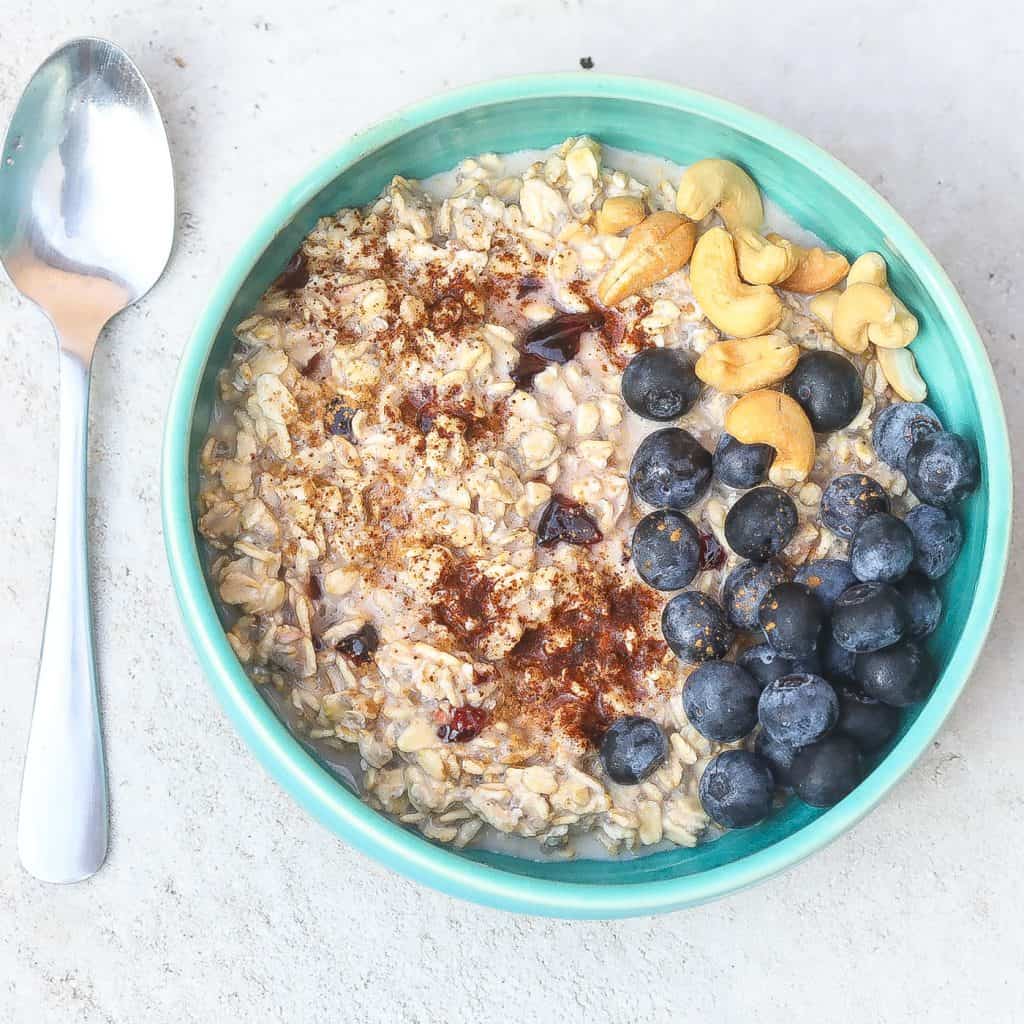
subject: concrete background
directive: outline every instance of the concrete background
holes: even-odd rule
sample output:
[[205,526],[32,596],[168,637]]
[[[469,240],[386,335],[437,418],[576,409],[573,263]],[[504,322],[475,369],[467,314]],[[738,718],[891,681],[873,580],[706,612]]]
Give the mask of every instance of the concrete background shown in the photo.
[[346,136],[395,108],[447,87],[514,72],[572,70],[588,55],[599,70],[643,74],[694,86],[749,106],[813,138],[878,186],[921,233],[958,284],[990,348],[1014,437],[1024,428],[1024,393],[1017,367],[1024,298],[1021,287],[1022,17],[1011,4],[914,2],[848,5],[582,2],[402,3],[87,2],[39,3],[0,0],[0,122],[5,123],[33,67],[67,37],[91,33],[112,37],[135,55],[161,103],[173,146],[179,189],[179,243],[168,272],[150,298],[110,326],[94,368],[91,488],[94,587],[114,826],[111,860],[91,882],[68,888],[45,887],[20,872],[14,842],[17,794],[43,616],[52,521],[56,363],[47,324],[4,283],[0,285],[0,534],[3,538],[1,648],[7,660],[0,704],[0,1022],[418,1021],[698,1019],[783,1021],[1012,1021],[1024,1018],[1018,876],[1024,829],[1019,656],[1021,577],[1014,557],[1000,615],[970,687],[934,746],[885,804],[841,841],[781,878],[708,907],[657,919],[581,924],[513,918],[418,888],[351,851],[306,817],[259,769],[216,708],[180,626],[164,563],[158,505],[158,463],[162,421],[179,352],[213,280],[255,220],[298,175]]

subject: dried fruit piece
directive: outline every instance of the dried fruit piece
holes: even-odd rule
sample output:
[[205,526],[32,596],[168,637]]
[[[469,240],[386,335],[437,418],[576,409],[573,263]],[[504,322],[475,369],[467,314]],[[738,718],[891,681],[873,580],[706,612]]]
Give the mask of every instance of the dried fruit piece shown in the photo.
[[302,289],[308,282],[310,275],[305,254],[301,247],[290,259],[282,273],[275,279],[274,286],[285,291],[292,291]]
[[813,429],[805,412],[797,402],[781,392],[770,390],[760,390],[742,396],[725,414],[725,431],[745,444],[767,444],[776,449],[776,455],[768,476],[772,482],[784,487],[806,479],[813,468],[815,457],[815,439]]
[[637,197],[624,195],[607,198],[596,216],[595,225],[598,232],[608,234],[618,234],[640,223],[644,218],[644,206],[642,200]]
[[354,633],[340,639],[336,645],[337,650],[352,662],[363,663],[370,661],[379,644],[379,635],[372,624],[367,623]]
[[582,334],[589,330],[601,327],[604,322],[604,315],[597,310],[580,313],[561,313],[529,329],[523,337],[521,347],[523,352],[540,357],[547,362],[563,364],[575,357],[578,352]]
[[452,709],[447,722],[442,724],[437,730],[437,736],[445,743],[458,743],[467,742],[475,738],[483,729],[487,722],[488,715],[485,709],[468,705],[464,705]]
[[725,550],[712,533],[699,531],[700,553],[700,567],[701,571],[717,570],[724,565],[727,557]]
[[781,331],[753,338],[727,340],[710,345],[695,366],[696,377],[723,393],[737,395],[764,388],[784,379],[797,365],[800,350]]
[[590,311],[583,313],[561,313],[528,330],[523,338],[520,359],[510,375],[517,388],[524,390],[529,388],[537,374],[541,372],[551,363],[564,364],[577,355],[583,332],[604,326],[604,315],[599,311]]
[[696,236],[696,225],[671,212],[661,211],[647,217],[633,229],[621,254],[603,278],[598,288],[598,297],[605,306],[613,306],[643,288],[662,280],[685,265],[693,252]]
[[560,542],[578,545],[592,545],[602,539],[602,534],[593,518],[580,503],[556,494],[551,499],[541,514],[537,529],[537,543],[543,547],[548,547]]
[[511,371],[510,375],[516,387],[521,390],[526,390],[531,386],[536,375],[543,371],[549,363],[537,355],[523,353],[520,358],[515,368]]

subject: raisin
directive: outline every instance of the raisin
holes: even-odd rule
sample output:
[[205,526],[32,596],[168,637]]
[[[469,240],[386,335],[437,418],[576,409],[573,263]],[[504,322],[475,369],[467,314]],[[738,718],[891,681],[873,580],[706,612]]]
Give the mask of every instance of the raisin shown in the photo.
[[520,356],[517,365],[511,373],[511,377],[518,389],[525,390],[530,387],[535,376],[546,368],[547,364],[540,356],[525,353]]
[[450,714],[448,722],[440,726],[437,731],[438,737],[445,742],[467,742],[478,736],[487,723],[487,713],[485,709],[468,705],[453,708]]
[[370,661],[379,644],[379,638],[376,630],[371,624],[366,623],[356,632],[340,639],[336,645],[337,650],[350,660],[356,663],[365,663]]
[[315,380],[321,380],[330,374],[330,357],[323,349],[314,354],[301,371],[304,377]]
[[726,560],[726,553],[713,534],[699,530],[700,556],[700,567],[702,571],[721,569]]
[[300,248],[291,258],[283,271],[274,282],[276,287],[282,290],[291,291],[303,288],[308,282],[310,276],[305,254]]
[[559,314],[527,331],[523,338],[522,347],[523,351],[551,363],[563,364],[575,357],[578,352],[582,334],[589,330],[602,327],[605,316],[599,311],[589,311],[584,313]]
[[542,512],[537,530],[537,543],[545,547],[561,542],[579,545],[590,545],[602,540],[602,534],[593,518],[581,504],[559,495],[554,495]]

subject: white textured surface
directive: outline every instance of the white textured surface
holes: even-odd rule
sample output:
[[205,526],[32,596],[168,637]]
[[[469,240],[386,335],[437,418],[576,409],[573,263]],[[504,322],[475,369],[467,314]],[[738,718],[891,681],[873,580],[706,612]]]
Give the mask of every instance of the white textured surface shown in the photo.
[[94,369],[91,496],[94,586],[114,819],[112,858],[91,882],[66,889],[41,886],[19,871],[14,841],[17,790],[44,606],[54,468],[55,358],[43,318],[0,283],[0,536],[4,537],[0,646],[7,658],[0,703],[0,1020],[18,1022],[203,1022],[228,1020],[485,1021],[489,1019],[629,1021],[712,1016],[721,1021],[1015,1021],[1024,1018],[1018,880],[1024,825],[1019,637],[1023,591],[1016,557],[998,621],[970,687],[933,748],[885,804],[847,836],[783,877],[708,907],[656,919],[584,924],[522,919],[470,906],[416,887],[351,851],[306,817],[257,767],[216,708],[178,622],[161,548],[157,477],[162,419],[179,351],[213,280],[253,221],[302,172],[350,132],[402,105],[449,86],[509,73],[575,69],[579,56],[592,55],[597,69],[662,77],[719,94],[772,116],[830,149],[885,193],[925,238],[958,284],[989,346],[1015,438],[1024,426],[1024,391],[1017,373],[1024,302],[1021,286],[1021,17],[1012,5],[925,2],[754,6],[736,2],[621,2],[371,3],[121,2],[101,0],[41,4],[1,0],[0,123],[38,61],[70,35],[91,33],[114,37],[138,59],[162,105],[176,158],[180,209],[177,253],[158,290],[109,329]]

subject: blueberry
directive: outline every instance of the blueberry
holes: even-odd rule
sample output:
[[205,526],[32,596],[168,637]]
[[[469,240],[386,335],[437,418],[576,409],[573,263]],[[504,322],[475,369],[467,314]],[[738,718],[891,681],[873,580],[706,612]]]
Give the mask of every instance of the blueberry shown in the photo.
[[894,707],[903,707],[922,701],[936,682],[924,651],[915,640],[906,640],[885,649],[858,655],[855,668],[856,678],[865,693],[884,703]]
[[791,659],[785,658],[769,644],[766,642],[749,647],[737,660],[737,664],[746,670],[762,688],[775,680],[792,673],[794,664]]
[[783,387],[784,392],[798,402],[806,413],[815,431],[821,432],[838,430],[848,425],[858,414],[863,403],[864,393],[860,374],[850,360],[837,353],[828,351],[812,351],[801,355],[796,367],[785,381]]
[[909,570],[913,557],[913,537],[910,530],[902,521],[887,513],[875,513],[862,521],[855,531],[850,548],[850,565],[857,578],[863,582],[876,581],[893,582],[902,578]]
[[[793,659],[793,673],[797,673],[821,675],[823,670],[819,651],[816,650],[809,655]],[[827,623],[822,630],[821,636],[823,637],[827,632]]]
[[793,787],[798,797],[807,804],[817,807],[830,807],[837,803],[851,792],[863,778],[863,770],[861,754],[855,742],[847,736],[831,735],[819,742],[803,748],[795,755],[790,771]]
[[750,733],[757,722],[757,705],[761,691],[755,680],[740,666],[726,661],[708,661],[696,668],[687,679],[682,690],[682,703],[687,716],[694,728],[706,738],[720,742],[731,742],[741,739]]
[[823,634],[819,646],[821,672],[831,683],[851,683],[855,681],[854,670],[856,654],[839,645],[835,640],[830,630],[825,630]]
[[690,433],[679,428],[663,428],[649,435],[638,447],[633,457],[629,472],[629,485],[634,498],[657,508],[685,509],[700,499],[708,489],[711,481],[711,455]]
[[632,539],[632,559],[639,576],[651,587],[662,591],[678,590],[687,586],[697,574],[701,563],[701,545],[700,532],[683,512],[667,509],[653,512],[643,518],[635,528]]
[[881,748],[895,735],[902,720],[899,710],[882,703],[853,687],[845,686],[838,690],[840,709],[836,732],[853,739],[863,751],[870,752]]
[[906,633],[908,626],[906,609],[902,598],[892,585],[878,582],[856,584],[838,598],[832,612],[832,636],[841,647],[859,654],[878,650],[899,642]]
[[774,780],[770,766],[766,759],[747,750],[736,749],[724,751],[709,762],[702,775],[699,784],[699,797],[704,810],[713,821],[726,828],[743,828],[755,825],[769,815],[772,807]]
[[790,789],[792,785],[790,775],[790,769],[797,750],[777,742],[765,731],[761,728],[756,735],[754,751],[761,756],[769,763],[776,785],[785,789]]
[[820,517],[823,524],[836,535],[848,539],[852,537],[858,525],[869,516],[875,513],[890,511],[890,502],[885,490],[877,481],[863,474],[848,474],[836,478],[830,482],[823,493],[820,504]]
[[772,588],[764,597],[759,608],[758,619],[768,642],[785,657],[794,659],[811,657],[815,652],[826,616],[820,603],[806,585],[793,582],[784,582]]
[[910,573],[895,586],[904,601],[907,613],[908,623],[907,636],[918,638],[930,635],[937,628],[942,612],[942,602],[937,590],[933,583],[925,577],[916,573]]
[[668,742],[663,731],[655,722],[648,718],[630,715],[619,718],[606,731],[600,744],[600,758],[610,779],[621,785],[636,785],[651,775],[666,759],[668,752]]
[[963,539],[963,531],[959,522],[951,512],[925,504],[916,506],[908,512],[904,520],[913,535],[914,545],[914,557],[912,568],[931,579],[938,579],[949,571],[959,554]]
[[825,679],[813,674],[791,674],[771,683],[762,691],[758,706],[758,719],[762,728],[777,742],[796,749],[818,741],[834,727],[839,716],[839,700],[833,688]]
[[689,360],[681,350],[651,347],[641,352],[630,361],[623,374],[621,384],[622,397],[629,408],[638,415],[646,419],[660,421],[674,420],[688,411],[699,397],[702,386]]
[[758,610],[765,594],[773,587],[787,580],[786,570],[776,561],[772,560],[764,563],[752,562],[742,563],[730,572],[725,581],[723,594],[725,609],[732,624],[741,629],[754,630],[758,628]]
[[713,457],[713,473],[720,481],[728,486],[739,489],[746,489],[759,485],[767,479],[769,470],[776,453],[772,446],[765,444],[744,444],[731,435],[723,433],[718,442]]
[[848,561],[841,559],[819,559],[805,563],[795,575],[795,581],[807,586],[816,596],[826,612],[830,613],[837,597],[857,581]]
[[670,648],[684,661],[699,662],[725,657],[734,640],[734,631],[722,607],[709,597],[697,591],[687,591],[673,597],[664,607],[661,623],[663,635]]
[[927,405],[910,402],[897,402],[887,407],[877,415],[873,430],[872,441],[876,454],[892,468],[903,471],[907,454],[914,443],[922,437],[942,430],[942,425],[935,413]]
[[727,542],[738,555],[753,561],[764,562],[781,552],[795,532],[798,522],[796,506],[788,495],[775,487],[765,486],[748,491],[735,502],[726,516],[724,530]]
[[972,442],[955,433],[936,432],[927,435],[916,441],[907,453],[905,471],[909,488],[921,502],[941,508],[948,508],[962,501],[980,485],[980,468],[976,449]]

